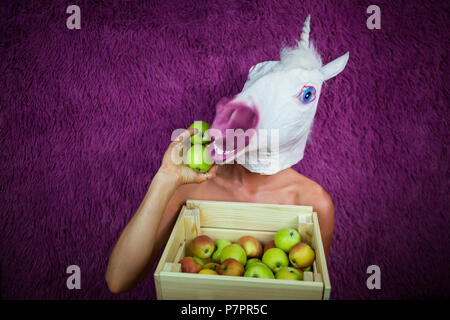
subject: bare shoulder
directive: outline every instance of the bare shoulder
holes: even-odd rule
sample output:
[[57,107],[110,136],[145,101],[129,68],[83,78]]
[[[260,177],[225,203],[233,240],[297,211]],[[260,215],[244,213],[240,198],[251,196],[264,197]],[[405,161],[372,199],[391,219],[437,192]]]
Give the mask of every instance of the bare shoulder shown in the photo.
[[329,255],[334,229],[334,207],[332,199],[328,192],[316,182],[296,172],[295,173],[291,173],[294,178],[296,187],[298,191],[296,194],[298,205],[310,205],[317,214],[319,222],[322,239],[326,257]]
[[299,205],[309,205],[313,206],[316,211],[321,212],[334,212],[334,208],[332,199],[328,192],[318,183],[292,169],[290,173],[296,189],[296,200]]

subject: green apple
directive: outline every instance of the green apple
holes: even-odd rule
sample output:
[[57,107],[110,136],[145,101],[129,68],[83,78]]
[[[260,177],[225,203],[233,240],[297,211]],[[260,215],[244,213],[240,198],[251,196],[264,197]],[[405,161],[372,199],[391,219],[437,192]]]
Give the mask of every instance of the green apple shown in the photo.
[[252,265],[252,264],[257,263],[262,263],[262,261],[258,258],[251,258],[253,259],[249,259],[246,264],[245,267],[246,269]]
[[224,248],[232,243],[230,242],[232,241],[220,239],[214,242],[215,248],[216,248],[212,256],[212,260],[215,262],[220,262],[220,256],[223,249]]
[[270,271],[270,269],[267,265],[262,262],[256,262],[252,263],[250,265],[246,266],[245,270],[247,271],[247,270],[256,265],[261,265],[269,269]]
[[278,272],[281,268],[289,266],[289,262],[287,254],[282,250],[278,248],[271,248],[264,253],[262,260],[262,262],[268,266],[273,272]]
[[303,272],[300,270],[290,267],[283,267],[276,273],[275,277],[276,279],[295,280],[303,280]]
[[190,139],[192,144],[204,144],[211,141],[211,137],[208,135],[207,131],[210,127],[209,123],[208,123],[204,121],[196,121],[188,128],[191,129],[197,129],[197,133],[193,135],[192,135]]
[[210,156],[208,148],[204,145],[200,144],[195,144],[190,147],[187,153],[187,163],[190,168],[198,172],[204,173],[208,171],[213,165],[213,161]]
[[257,262],[250,265],[244,274],[244,277],[252,277],[269,279],[273,279],[275,278],[272,272],[269,267],[262,263],[258,262]]
[[279,248],[288,253],[291,248],[297,244],[301,242],[300,233],[299,235],[298,231],[292,228],[284,228],[279,230],[276,234],[274,238],[274,241],[275,247]]
[[221,253],[220,262],[222,263],[227,259],[231,258],[236,260],[240,262],[243,265],[245,265],[247,261],[247,257],[245,252],[243,248],[240,245],[236,244],[231,244],[223,248]]

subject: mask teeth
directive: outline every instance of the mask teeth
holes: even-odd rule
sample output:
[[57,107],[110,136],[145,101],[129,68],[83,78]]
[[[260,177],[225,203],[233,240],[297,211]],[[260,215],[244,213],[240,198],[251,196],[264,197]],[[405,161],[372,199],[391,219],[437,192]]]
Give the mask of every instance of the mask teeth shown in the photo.
[[221,155],[227,155],[233,153],[235,150],[224,151],[221,149],[214,143],[213,145],[214,147],[214,152],[215,150],[216,154]]

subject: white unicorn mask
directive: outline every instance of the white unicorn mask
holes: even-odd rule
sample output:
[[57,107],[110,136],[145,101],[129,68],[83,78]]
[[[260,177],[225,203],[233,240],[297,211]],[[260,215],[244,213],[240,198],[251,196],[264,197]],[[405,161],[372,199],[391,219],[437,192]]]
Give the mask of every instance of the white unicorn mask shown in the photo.
[[[310,21],[310,15],[306,19],[302,30],[301,39],[296,47],[282,49],[280,61],[267,61],[259,63],[251,68],[246,82],[241,92],[231,99],[223,99],[216,105],[216,114],[209,132],[213,139],[209,151],[212,159],[217,163],[229,163],[236,160],[250,171],[262,174],[274,174],[295,164],[302,159],[308,136],[310,132],[317,107],[321,90],[322,82],[339,74],[345,67],[349,57],[349,52],[322,67],[321,57],[309,43]],[[229,134],[233,134],[231,139]]]

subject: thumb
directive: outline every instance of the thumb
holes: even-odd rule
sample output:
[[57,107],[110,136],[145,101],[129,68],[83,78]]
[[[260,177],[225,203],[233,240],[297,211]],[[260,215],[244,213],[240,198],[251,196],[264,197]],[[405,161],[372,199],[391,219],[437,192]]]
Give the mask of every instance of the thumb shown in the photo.
[[213,165],[210,170],[204,173],[198,173],[196,179],[199,183],[208,180],[212,179],[216,177],[217,167],[217,165]]

